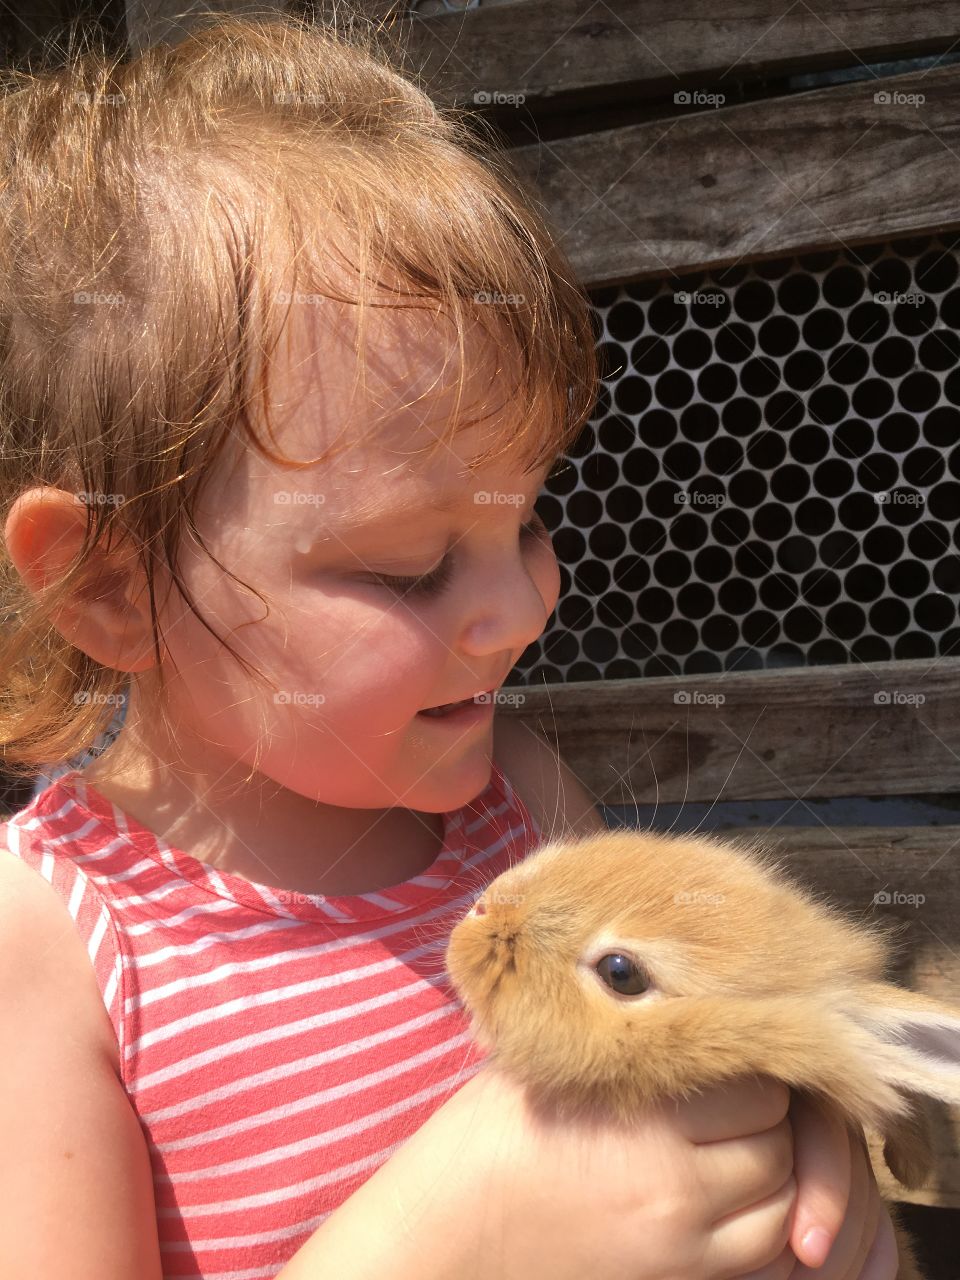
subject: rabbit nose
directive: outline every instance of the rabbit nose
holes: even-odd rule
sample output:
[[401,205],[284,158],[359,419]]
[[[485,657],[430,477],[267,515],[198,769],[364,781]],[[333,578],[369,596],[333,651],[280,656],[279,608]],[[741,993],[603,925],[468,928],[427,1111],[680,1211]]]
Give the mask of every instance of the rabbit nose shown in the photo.
[[474,905],[470,913],[472,916],[482,916],[486,914],[486,908],[482,900],[478,900]]

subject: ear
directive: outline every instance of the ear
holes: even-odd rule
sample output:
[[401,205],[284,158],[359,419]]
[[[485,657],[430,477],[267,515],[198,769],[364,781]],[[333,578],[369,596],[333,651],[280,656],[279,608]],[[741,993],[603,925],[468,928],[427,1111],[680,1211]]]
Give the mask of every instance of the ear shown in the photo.
[[906,1095],[912,1108],[911,1115],[891,1117],[884,1126],[884,1158],[890,1171],[905,1188],[914,1189],[924,1186],[929,1177],[933,1166],[932,1150],[933,1146],[931,1108],[929,1100],[914,1094]]
[[[143,671],[155,665],[147,585],[135,549],[121,538],[111,547],[97,545],[87,548],[84,576],[52,618],[53,624],[70,643],[104,666],[127,672]],[[28,588],[36,594],[68,573],[83,550],[88,521],[85,506],[91,495],[71,493],[51,486],[38,486],[19,494],[8,512],[3,532],[11,562]]]
[[925,1184],[932,1169],[932,1123],[930,1099],[960,1105],[960,1011],[925,996],[885,983],[875,983],[857,991],[864,998],[846,1012],[889,1050],[877,1056],[877,1073],[896,1088],[910,1105],[910,1114],[888,1116],[882,1126],[885,1162],[901,1184],[912,1189]]
[[960,1011],[923,995],[886,983],[874,983],[856,987],[857,1002],[846,1009],[847,1015],[865,1029],[878,1043],[887,1047],[887,1052],[878,1056],[877,1070],[881,1078],[906,1093],[915,1093],[954,1105],[960,1105]]

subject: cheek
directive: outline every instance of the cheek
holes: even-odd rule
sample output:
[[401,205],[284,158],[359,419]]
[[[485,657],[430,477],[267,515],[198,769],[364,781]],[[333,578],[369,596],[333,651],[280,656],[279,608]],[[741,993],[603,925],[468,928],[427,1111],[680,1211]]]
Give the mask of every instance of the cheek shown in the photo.
[[257,626],[244,626],[263,614],[263,607],[250,592],[246,592],[214,566],[183,556],[180,571],[183,593],[171,584],[158,609],[159,621],[167,652],[172,660],[170,665],[186,679],[192,667],[202,668],[204,678],[220,676],[226,662],[236,665],[227,652],[224,642],[253,662],[258,649],[252,638]]
[[333,716],[342,714],[371,716],[378,726],[394,724],[412,706],[416,711],[447,654],[442,642],[400,599],[387,596],[382,604],[353,596],[315,592],[291,603],[286,612],[289,644],[274,650],[275,661],[282,664],[287,677],[324,693],[326,714]]
[[548,546],[533,559],[530,568],[531,576],[544,602],[547,618],[553,613],[559,599],[561,583],[560,571],[556,556],[551,547]]

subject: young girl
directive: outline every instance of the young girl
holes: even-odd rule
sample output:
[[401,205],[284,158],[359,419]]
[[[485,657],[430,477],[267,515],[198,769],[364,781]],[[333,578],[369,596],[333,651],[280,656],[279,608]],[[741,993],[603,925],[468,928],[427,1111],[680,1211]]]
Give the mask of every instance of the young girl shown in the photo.
[[550,467],[590,413],[597,390],[589,307],[523,191],[455,114],[439,111],[367,38],[277,17],[213,20],[175,48],[156,47],[125,65],[85,52],[64,69],[13,78],[3,103],[2,396],[4,531],[1,732],[6,767],[30,773],[89,748],[128,694],[123,731],[98,757],[59,776],[0,829],[0,1120],[5,1138],[0,1185],[0,1278],[260,1280],[344,1276],[696,1280],[807,1275],[796,1254],[828,1280],[893,1280],[889,1228],[860,1141],[771,1081],[743,1081],[655,1112],[636,1134],[549,1123],[496,1071],[484,1071],[441,965],[447,934],[483,885],[550,835],[603,827],[589,796],[543,741],[500,712],[497,691],[556,606],[560,574],[534,502]]

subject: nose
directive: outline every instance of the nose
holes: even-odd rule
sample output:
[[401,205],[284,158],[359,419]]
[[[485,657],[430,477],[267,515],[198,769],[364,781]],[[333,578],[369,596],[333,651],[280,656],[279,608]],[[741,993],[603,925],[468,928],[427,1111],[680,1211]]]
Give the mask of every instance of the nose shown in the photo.
[[486,914],[486,908],[482,900],[478,900],[474,905],[469,914],[473,916],[482,916]]
[[548,566],[540,566],[532,576],[528,567],[517,561],[510,571],[503,571],[476,585],[467,619],[462,631],[461,645],[464,652],[476,657],[487,657],[492,653],[515,652],[519,654],[541,635],[557,603],[560,582],[555,560]]

